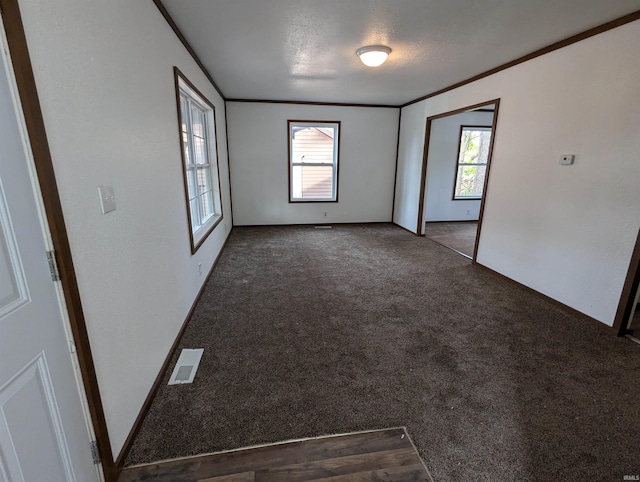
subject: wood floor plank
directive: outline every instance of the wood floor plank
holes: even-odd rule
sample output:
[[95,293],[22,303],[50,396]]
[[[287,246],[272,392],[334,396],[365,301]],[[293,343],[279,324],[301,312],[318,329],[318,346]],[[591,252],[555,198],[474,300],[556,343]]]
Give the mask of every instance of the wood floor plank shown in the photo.
[[368,432],[335,437],[314,439],[262,447],[213,455],[202,460],[197,476],[216,476],[234,473],[263,470],[285,465],[378,451],[388,450],[401,447],[408,442],[403,428]]
[[432,478],[425,470],[423,465],[420,462],[419,464],[389,468],[366,472],[361,472],[353,474],[317,479],[313,482],[433,482]]
[[330,477],[345,476],[362,472],[376,471],[388,467],[392,468],[419,463],[420,459],[412,448],[402,448],[387,451],[368,453],[314,461],[297,464],[286,465],[262,471],[256,471],[255,482],[298,482]]
[[201,461],[198,457],[195,457],[151,464],[140,466],[127,468],[123,470],[117,482],[140,482],[144,481],[165,482],[188,481],[192,482],[198,479],[197,473],[198,473]]
[[209,478],[203,479],[199,479],[198,482],[255,482],[255,472],[245,472],[243,473],[235,474],[220,476]]
[[428,475],[404,428],[397,428],[299,441],[187,458],[123,469],[119,482],[157,481],[164,482],[259,482],[321,480],[388,481],[430,480]]

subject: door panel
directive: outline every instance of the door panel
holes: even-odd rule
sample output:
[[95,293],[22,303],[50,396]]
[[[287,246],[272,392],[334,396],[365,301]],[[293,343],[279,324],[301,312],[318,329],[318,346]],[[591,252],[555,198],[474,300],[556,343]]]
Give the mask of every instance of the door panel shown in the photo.
[[26,286],[20,260],[18,256],[15,239],[6,235],[12,232],[9,222],[8,213],[4,196],[0,196],[0,319],[17,307],[27,301]]
[[10,480],[37,480],[44,473],[53,480],[73,480],[74,476],[58,410],[54,399],[49,371],[43,353],[42,353],[0,389],[0,451],[4,456]]
[[0,73],[0,481],[52,482],[67,481],[89,482],[98,480],[98,472],[92,461],[89,435],[69,344],[71,340],[64,322],[55,283],[51,277],[46,256],[47,247],[40,200],[21,113],[8,60],[1,52],[2,59]]

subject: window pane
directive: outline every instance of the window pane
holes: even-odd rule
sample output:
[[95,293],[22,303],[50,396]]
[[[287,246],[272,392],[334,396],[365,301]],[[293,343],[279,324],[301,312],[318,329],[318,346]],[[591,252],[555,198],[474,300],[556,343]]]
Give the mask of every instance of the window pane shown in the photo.
[[193,140],[194,152],[194,162],[197,164],[207,164],[208,162],[206,151],[206,143],[205,139],[198,137],[194,136]]
[[181,131],[183,132],[187,132],[188,115],[187,114],[187,101],[185,97],[181,96],[180,98],[181,116]]
[[190,199],[189,206],[190,204],[191,224],[192,232],[195,232],[201,224],[199,218],[199,213],[197,199],[198,198]]
[[198,167],[197,170],[197,180],[198,194],[205,193],[203,192],[211,191],[211,180],[210,171],[209,167]]
[[491,129],[487,129],[477,130],[464,128],[462,132],[459,157],[459,163],[463,164],[474,163],[479,163],[486,164],[488,157],[489,147],[491,136]]
[[191,168],[186,171],[187,178],[188,198],[191,200],[197,197],[198,193],[197,191],[196,174],[195,169]]
[[208,191],[200,195],[198,199],[200,214],[201,223],[205,222],[213,215],[213,211],[212,192]]
[[205,136],[205,117],[204,112],[192,104],[191,110],[193,135],[201,138]]
[[333,164],[335,128],[331,127],[302,127],[298,128],[294,127],[292,130],[292,137],[291,148],[292,146],[291,159],[291,163],[322,163]]
[[319,199],[333,199],[333,166],[294,166],[292,171],[292,197],[302,199],[306,198]]
[[192,162],[190,154],[188,139],[188,135],[185,131],[182,134],[182,141],[184,152],[184,160],[187,165],[191,163]]
[[486,165],[464,165],[458,167],[456,180],[455,195],[456,198],[469,197],[481,197],[484,184],[484,180],[486,171]]

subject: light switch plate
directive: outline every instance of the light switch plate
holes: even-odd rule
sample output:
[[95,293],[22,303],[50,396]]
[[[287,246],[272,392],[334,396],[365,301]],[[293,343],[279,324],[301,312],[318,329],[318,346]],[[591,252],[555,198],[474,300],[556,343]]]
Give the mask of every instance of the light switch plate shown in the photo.
[[109,185],[99,185],[98,188],[100,198],[101,206],[102,213],[105,214],[116,210],[116,206],[114,192],[113,187]]

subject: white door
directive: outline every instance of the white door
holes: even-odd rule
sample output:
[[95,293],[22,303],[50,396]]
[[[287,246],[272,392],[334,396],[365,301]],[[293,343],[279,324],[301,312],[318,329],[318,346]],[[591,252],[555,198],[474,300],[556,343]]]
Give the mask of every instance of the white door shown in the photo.
[[99,476],[91,456],[89,435],[69,347],[69,343],[54,282],[51,277],[46,256],[45,234],[41,222],[39,202],[32,183],[30,155],[25,143],[22,116],[16,112],[14,81],[5,55],[0,54],[3,60],[0,72],[0,482],[20,482],[97,481]]

